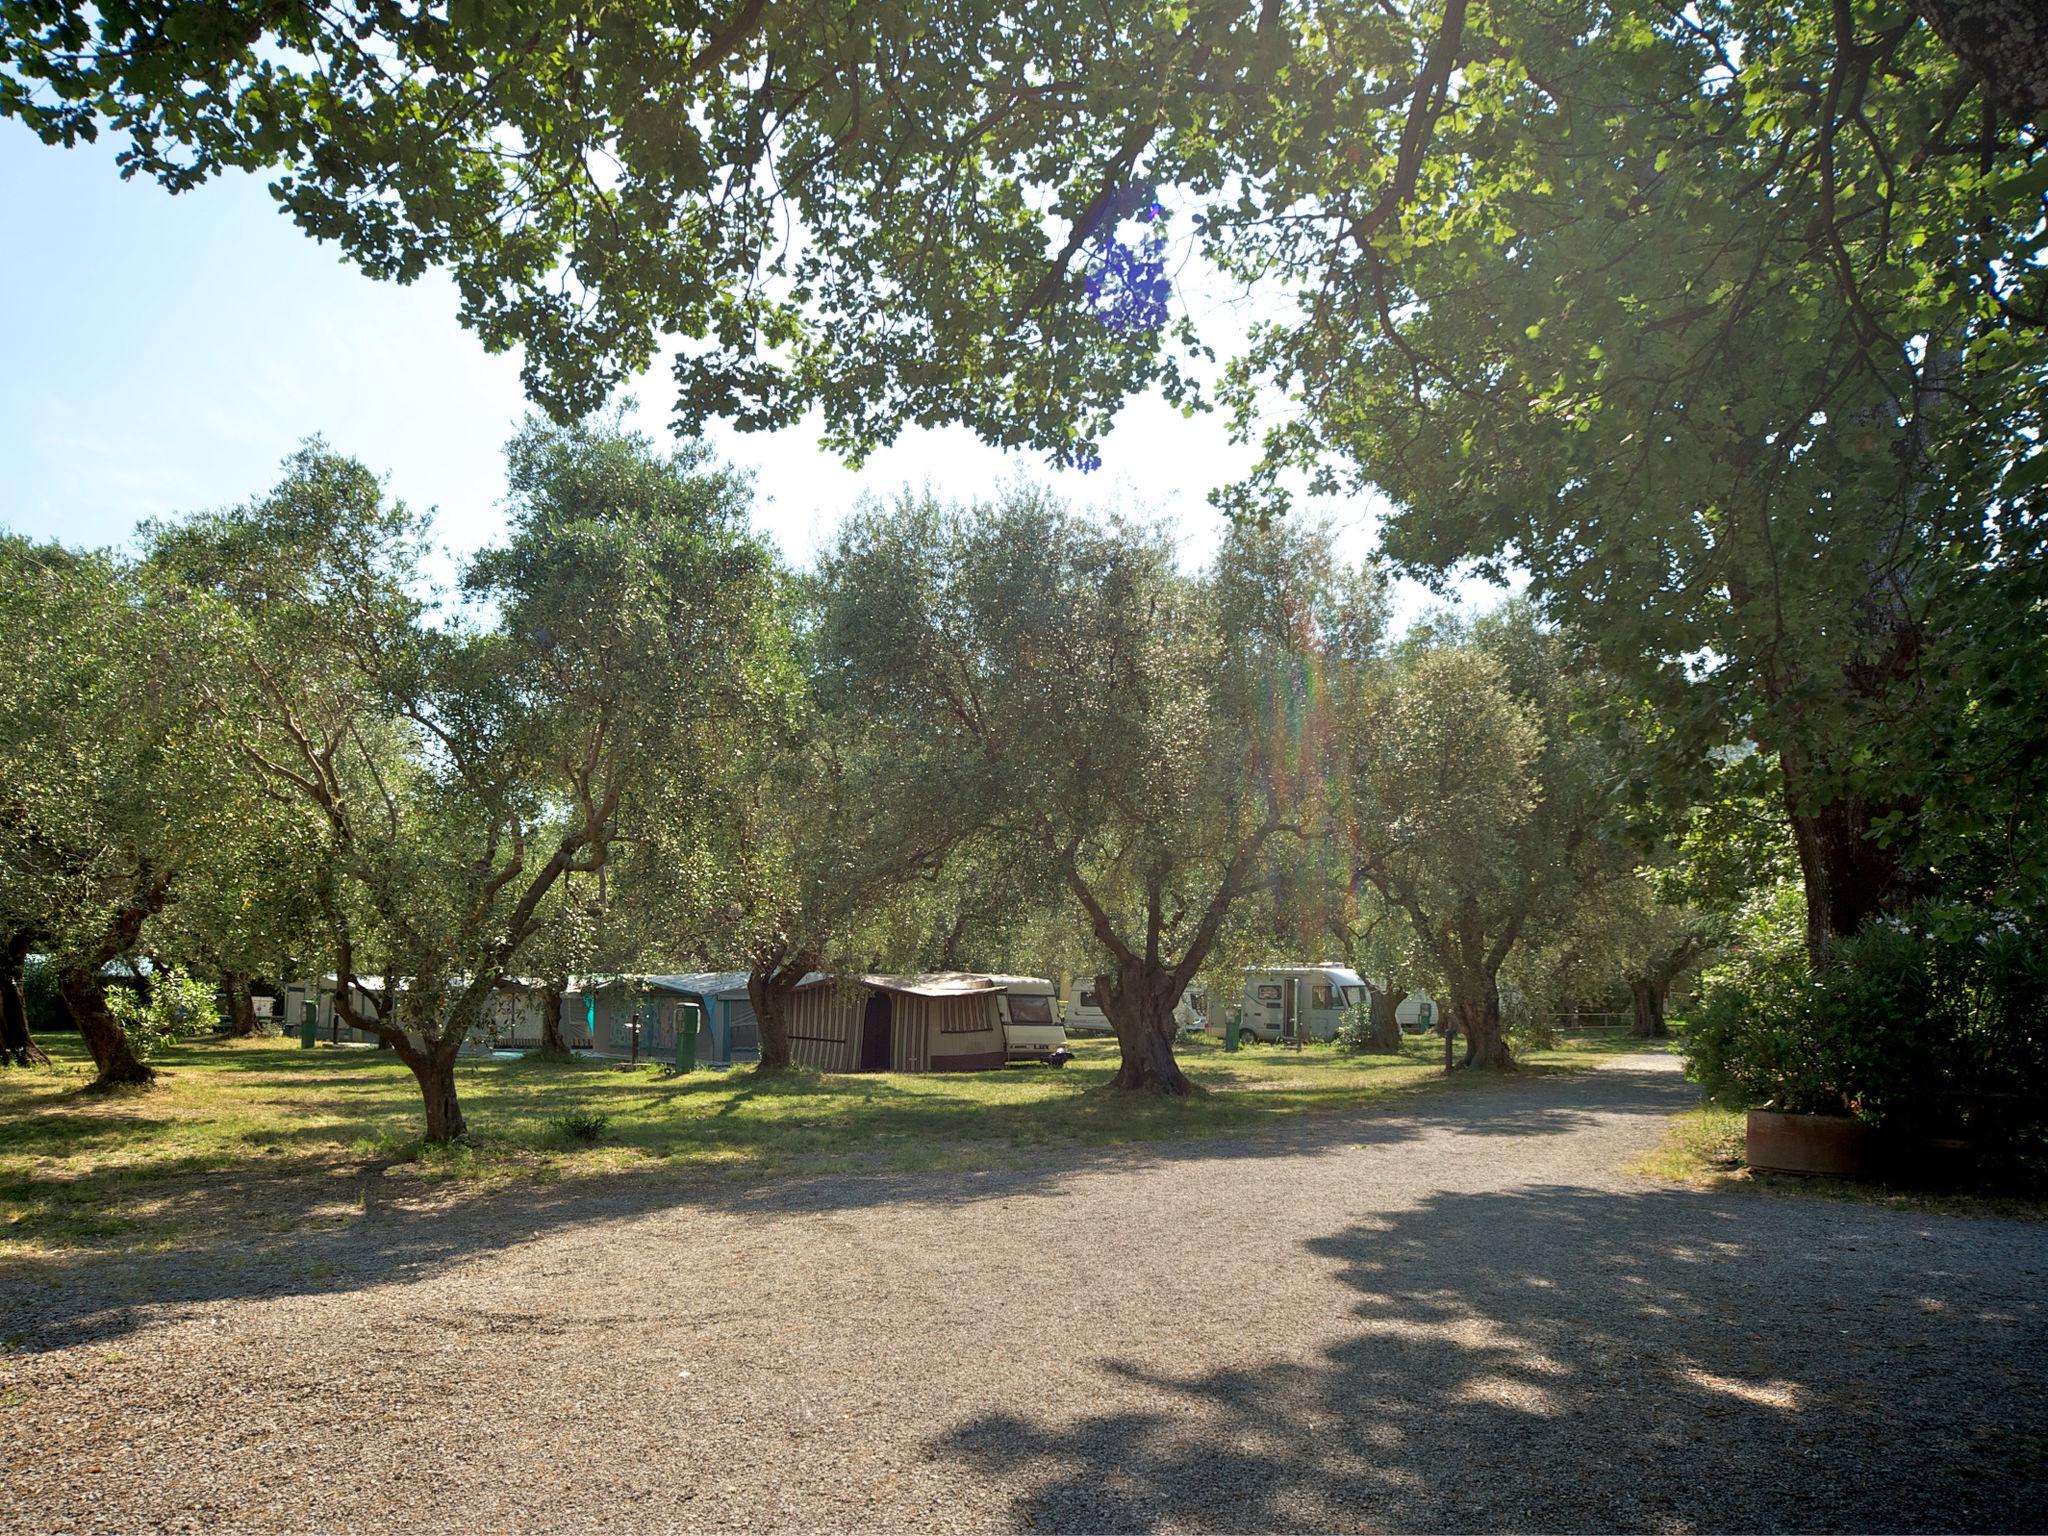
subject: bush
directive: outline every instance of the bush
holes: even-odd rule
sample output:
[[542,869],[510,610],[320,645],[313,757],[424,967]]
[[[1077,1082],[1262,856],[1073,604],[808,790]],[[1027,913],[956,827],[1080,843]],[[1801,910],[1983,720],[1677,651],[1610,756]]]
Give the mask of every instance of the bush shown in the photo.
[[1371,1019],[1369,1003],[1362,1001],[1350,1009],[1343,1024],[1334,1033],[1332,1041],[1341,1051],[1354,1054],[1366,1052],[1371,1047]]
[[1848,1113],[1908,1136],[1969,1140],[1984,1173],[2002,1179],[2048,1168],[2048,935],[2014,916],[1931,904],[1874,924],[1838,945],[1833,965],[1819,977],[1807,973],[1801,909],[1794,886],[1789,901],[1779,892],[1748,915],[1730,961],[1706,974],[1684,1046],[1689,1069],[1713,1099],[1724,1104],[1810,1113]]
[[1503,987],[1501,997],[1501,1026],[1512,1047],[1518,1050],[1547,1050],[1555,1047],[1558,1041],[1558,1032],[1552,1014],[1534,1007],[1525,994],[1516,988]]
[[59,995],[55,965],[45,956],[32,956],[25,963],[22,982],[24,1004],[29,1029],[34,1034],[75,1030],[75,1024]]
[[585,1111],[572,1111],[552,1117],[547,1123],[550,1129],[564,1140],[594,1144],[603,1139],[610,1118],[604,1114]]
[[125,986],[110,988],[107,995],[109,1010],[121,1025],[137,1058],[148,1061],[169,1043],[180,1037],[219,1028],[221,1022],[212,985],[194,979],[174,967],[150,978],[146,996]]

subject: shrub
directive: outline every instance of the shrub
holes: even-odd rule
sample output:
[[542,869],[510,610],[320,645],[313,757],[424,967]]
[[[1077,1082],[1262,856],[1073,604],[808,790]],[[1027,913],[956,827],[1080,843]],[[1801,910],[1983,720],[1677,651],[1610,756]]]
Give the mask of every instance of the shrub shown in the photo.
[[1747,916],[1730,961],[1706,975],[1684,1047],[1689,1068],[1711,1097],[1722,1103],[1813,1113],[1847,1112],[1910,1137],[1954,1137],[1969,1140],[1985,1174],[2008,1178],[2048,1166],[2048,933],[2015,917],[1950,905],[1924,905],[1896,919],[1881,920],[1839,944],[1831,968],[1817,977],[1807,972],[1799,905],[1778,894]]
[[29,1028],[33,1034],[75,1030],[75,1025],[59,994],[55,965],[45,956],[30,956],[25,964],[22,981],[24,1004]]
[[136,1056],[146,1062],[178,1037],[217,1029],[221,1024],[213,987],[173,967],[150,977],[146,995],[123,986],[108,989],[108,1007],[123,1029]]
[[1368,1003],[1362,1001],[1350,1009],[1343,1023],[1333,1035],[1332,1041],[1340,1050],[1349,1053],[1364,1053],[1371,1046],[1371,1017]]
[[1557,1046],[1558,1034],[1553,1015],[1534,1006],[1523,992],[1514,987],[1503,987],[1501,995],[1501,1022],[1503,1031],[1513,1047],[1519,1050],[1546,1050]]
[[547,1123],[550,1129],[564,1140],[595,1144],[604,1137],[610,1118],[604,1114],[585,1111],[571,1111],[552,1117]]

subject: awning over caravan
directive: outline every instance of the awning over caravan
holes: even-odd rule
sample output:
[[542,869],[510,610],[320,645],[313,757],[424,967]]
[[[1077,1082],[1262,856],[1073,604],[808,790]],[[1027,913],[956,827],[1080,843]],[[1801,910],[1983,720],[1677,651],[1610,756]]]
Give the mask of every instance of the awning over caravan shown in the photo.
[[993,978],[984,975],[964,973],[935,973],[916,976],[864,975],[860,980],[866,985],[880,990],[913,997],[942,998],[1000,990]]

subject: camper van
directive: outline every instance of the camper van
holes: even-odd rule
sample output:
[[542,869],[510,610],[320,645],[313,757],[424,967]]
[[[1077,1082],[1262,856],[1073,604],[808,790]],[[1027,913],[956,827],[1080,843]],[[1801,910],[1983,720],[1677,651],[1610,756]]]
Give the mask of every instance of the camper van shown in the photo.
[[[1329,1040],[1366,1000],[1364,981],[1354,970],[1334,964],[1325,964],[1257,968],[1246,971],[1239,1017],[1239,1036],[1267,1041]],[[1221,1037],[1226,1031],[1229,1011],[1212,1007],[1206,1025],[1207,1033]]]
[[1073,1057],[1062,1026],[1056,986],[1045,978],[991,974],[987,979],[1001,990],[997,999],[1007,1062],[1035,1062],[1060,1067]]

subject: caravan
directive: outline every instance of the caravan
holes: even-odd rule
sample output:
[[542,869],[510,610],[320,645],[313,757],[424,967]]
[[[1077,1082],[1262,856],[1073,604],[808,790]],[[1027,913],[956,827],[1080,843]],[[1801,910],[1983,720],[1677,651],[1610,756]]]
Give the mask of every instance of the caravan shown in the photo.
[[1044,978],[996,974],[985,978],[1000,989],[997,1001],[1004,1038],[1006,1060],[1011,1063],[1035,1062],[1062,1067],[1072,1056],[1060,1018],[1060,1008],[1054,983]]
[[[1328,962],[1313,965],[1279,966],[1247,969],[1241,1002],[1236,1007],[1240,1038],[1268,1041],[1328,1041],[1351,1016],[1368,1005],[1366,983],[1356,970]],[[1427,1031],[1436,1020],[1435,1003],[1423,993],[1406,994],[1395,1010],[1396,1022],[1405,1034]],[[1221,1006],[1206,1010],[1206,1031],[1217,1038],[1224,1035],[1232,1010]]]

